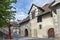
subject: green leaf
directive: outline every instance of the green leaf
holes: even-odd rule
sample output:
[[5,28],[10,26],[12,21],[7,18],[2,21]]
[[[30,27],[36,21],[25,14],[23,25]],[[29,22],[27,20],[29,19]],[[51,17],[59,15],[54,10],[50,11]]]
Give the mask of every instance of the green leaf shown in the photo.
[[[13,14],[17,12],[16,11],[12,11],[11,9],[12,8],[16,8],[12,6],[9,6],[13,3],[16,3],[17,0],[0,0],[0,27],[7,26],[9,25],[9,21],[10,19],[14,19],[15,18],[14,15],[16,14]],[[7,10],[11,10],[11,11],[7,11]]]

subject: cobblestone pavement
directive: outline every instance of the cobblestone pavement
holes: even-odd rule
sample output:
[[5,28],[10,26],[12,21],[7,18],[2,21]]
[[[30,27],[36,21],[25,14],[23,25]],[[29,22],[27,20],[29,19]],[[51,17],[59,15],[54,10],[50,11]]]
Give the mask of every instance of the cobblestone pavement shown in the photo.
[[[60,40],[57,38],[58,39],[54,38],[39,38],[27,37],[22,37],[18,38],[15,38],[11,39],[12,40]],[[1,38],[0,40],[10,40],[10,39],[3,39]]]
[[[21,38],[15,38],[11,39],[12,40],[56,40],[53,38],[38,38],[28,37],[25,37]],[[2,39],[5,40],[10,40],[10,39]]]

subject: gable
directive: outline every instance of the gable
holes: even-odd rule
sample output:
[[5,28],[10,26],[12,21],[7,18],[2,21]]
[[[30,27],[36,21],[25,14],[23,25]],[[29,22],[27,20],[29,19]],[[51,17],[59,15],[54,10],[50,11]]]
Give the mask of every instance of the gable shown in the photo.
[[33,6],[30,12],[34,12],[32,11],[36,12],[34,11],[37,10],[37,7]]
[[30,9],[28,14],[30,14],[32,11],[37,9],[36,5],[35,7],[34,5],[33,3]]
[[38,11],[37,9],[41,9],[39,10],[44,11],[41,7],[39,7],[34,4],[33,3],[30,9],[28,14],[30,14],[33,10],[37,10]]

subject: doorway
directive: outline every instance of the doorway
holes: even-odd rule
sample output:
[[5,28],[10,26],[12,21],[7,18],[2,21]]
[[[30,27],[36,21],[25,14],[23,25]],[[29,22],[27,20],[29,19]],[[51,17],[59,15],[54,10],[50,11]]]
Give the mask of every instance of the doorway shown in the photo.
[[28,31],[29,30],[25,29],[25,36],[28,36]]
[[50,28],[48,31],[48,37],[51,38],[51,37],[54,38],[55,37],[54,28]]

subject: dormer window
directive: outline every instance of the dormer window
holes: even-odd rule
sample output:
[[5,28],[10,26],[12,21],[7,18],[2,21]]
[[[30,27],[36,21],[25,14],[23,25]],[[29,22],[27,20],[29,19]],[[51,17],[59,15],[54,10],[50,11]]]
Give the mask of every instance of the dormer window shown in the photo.
[[36,18],[35,17],[35,10],[34,10],[30,13],[32,13],[32,19]]

